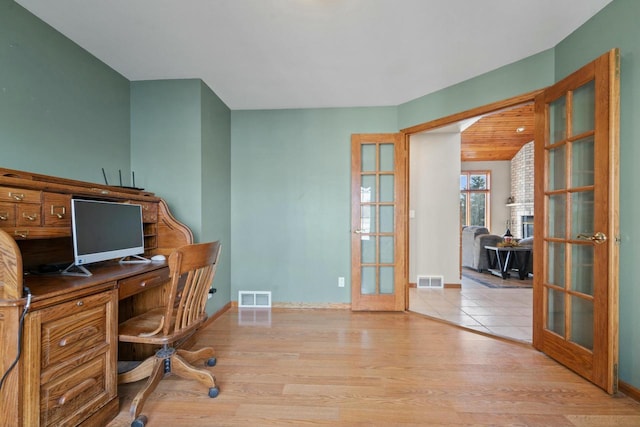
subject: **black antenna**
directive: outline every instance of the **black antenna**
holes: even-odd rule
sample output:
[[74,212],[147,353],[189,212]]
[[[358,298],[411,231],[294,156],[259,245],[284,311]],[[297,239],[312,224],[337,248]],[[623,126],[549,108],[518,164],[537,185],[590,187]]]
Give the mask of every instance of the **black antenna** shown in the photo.
[[104,168],[102,168],[103,178],[104,176],[105,185],[109,185],[108,183],[106,174]]
[[135,181],[135,174],[133,170],[132,173],[132,185],[135,189],[136,186]]
[[119,170],[119,177],[120,187],[124,186],[122,184],[122,177],[121,170]]

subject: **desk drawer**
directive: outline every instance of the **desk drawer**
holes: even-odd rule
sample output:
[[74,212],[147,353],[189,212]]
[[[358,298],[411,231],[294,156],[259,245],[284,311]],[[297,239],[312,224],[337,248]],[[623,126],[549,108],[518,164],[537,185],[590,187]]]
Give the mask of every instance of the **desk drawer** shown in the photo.
[[16,221],[16,213],[15,204],[8,202],[0,202],[0,227],[15,227]]
[[0,187],[0,202],[30,203],[35,203],[39,204],[41,201],[41,192],[37,190],[31,190],[16,188],[4,187]]
[[90,357],[108,350],[110,340],[108,334],[110,312],[110,293],[101,293],[65,303],[42,310],[40,331],[42,343],[41,352],[41,359],[42,381],[47,382],[72,367],[83,363],[83,359]]
[[105,374],[108,364],[108,354],[104,353],[76,368],[64,376],[41,387],[41,408],[40,417],[41,425],[46,426],[76,425],[101,406],[109,401],[111,397],[107,387]]
[[42,205],[42,215],[44,222],[45,226],[71,227],[71,195],[63,194],[50,193],[44,192],[44,201]]
[[16,203],[16,227],[38,227],[42,225],[41,204],[25,203]]
[[119,300],[121,300],[153,287],[159,286],[165,283],[169,280],[169,267],[163,267],[163,268],[146,273],[135,276],[119,281]]

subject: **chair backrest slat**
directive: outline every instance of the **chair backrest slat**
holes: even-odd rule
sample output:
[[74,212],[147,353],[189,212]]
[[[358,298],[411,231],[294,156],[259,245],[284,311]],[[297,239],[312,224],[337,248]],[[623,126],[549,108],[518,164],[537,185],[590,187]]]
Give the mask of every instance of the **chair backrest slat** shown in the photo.
[[169,257],[171,280],[168,303],[165,318],[171,320],[165,323],[165,334],[195,327],[204,321],[207,317],[205,309],[208,292],[214,277],[220,254],[221,246],[217,240],[216,242],[186,245],[175,250]]

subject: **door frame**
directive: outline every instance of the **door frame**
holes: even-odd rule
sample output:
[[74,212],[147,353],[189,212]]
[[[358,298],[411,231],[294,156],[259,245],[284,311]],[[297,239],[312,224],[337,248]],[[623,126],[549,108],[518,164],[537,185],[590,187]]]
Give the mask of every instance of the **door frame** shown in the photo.
[[[488,114],[527,103],[533,103],[536,97],[546,89],[542,88],[510,98],[488,104],[440,118],[424,123],[400,130],[404,137],[404,142],[406,147],[407,161],[410,157],[409,142],[412,135],[432,130],[479,116]],[[406,248],[404,254],[407,275],[405,278],[405,310],[409,309],[409,236],[409,226],[405,227],[405,236]],[[406,196],[406,212],[408,216],[410,202],[409,197],[409,179],[410,169],[408,164],[406,170],[407,175],[405,192]],[[409,219],[405,216],[404,220],[408,225]]]

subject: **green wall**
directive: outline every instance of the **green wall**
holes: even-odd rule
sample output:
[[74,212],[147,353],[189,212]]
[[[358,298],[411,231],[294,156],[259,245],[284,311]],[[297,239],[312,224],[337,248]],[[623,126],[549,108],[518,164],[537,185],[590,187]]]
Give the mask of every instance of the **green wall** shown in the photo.
[[553,48],[508,65],[401,105],[398,108],[400,130],[402,129],[465,111],[470,109],[506,99],[546,87],[553,82],[554,63]]
[[[376,108],[242,111],[232,111],[231,235],[232,239],[232,299],[237,299],[238,290],[271,290],[273,301],[280,302],[317,304],[350,302],[350,137],[352,133],[393,132],[397,130],[396,108]],[[343,289],[337,286],[339,276],[345,277],[347,283]]]
[[0,153],[0,166],[10,168],[94,182],[103,183],[101,167],[107,172],[111,183],[117,183],[119,169],[128,177],[130,168],[129,102],[129,81],[12,1],[0,0]]
[[640,324],[640,286],[638,286],[638,273],[635,268],[640,258],[640,229],[635,225],[640,214],[640,197],[637,190],[637,184],[640,180],[640,168],[636,167],[640,159],[640,122],[638,118],[640,111],[640,34],[638,19],[640,15],[640,3],[636,0],[615,0],[598,14],[559,44],[555,48],[556,80],[559,80],[612,48],[619,48],[621,56],[620,101],[620,261],[619,269],[620,275],[619,289],[620,313],[619,319],[620,325],[620,354],[619,375],[621,380],[640,388],[640,334],[637,329]]
[[210,302],[207,309],[211,314],[230,301],[231,270],[230,265],[230,190],[231,186],[230,175],[231,164],[230,153],[230,109],[199,79],[177,80],[136,81],[131,83],[131,114],[132,168],[136,175],[136,185],[153,192],[167,202],[173,215],[192,230],[196,242],[219,240],[224,246],[214,285],[218,292]]
[[131,82],[131,149],[132,167],[136,177],[136,185],[164,198],[174,216],[189,227],[198,242],[202,229],[202,220],[201,141],[202,137],[201,120],[201,82],[197,78],[187,80],[169,80],[137,81]]
[[232,299],[230,295],[231,271],[231,134],[231,113],[229,109],[208,86],[201,82],[202,152],[201,158],[202,182],[202,241],[220,240],[222,247],[219,265],[216,272],[214,286],[217,290],[215,296],[211,299],[207,308],[209,313],[213,313],[221,308]]

